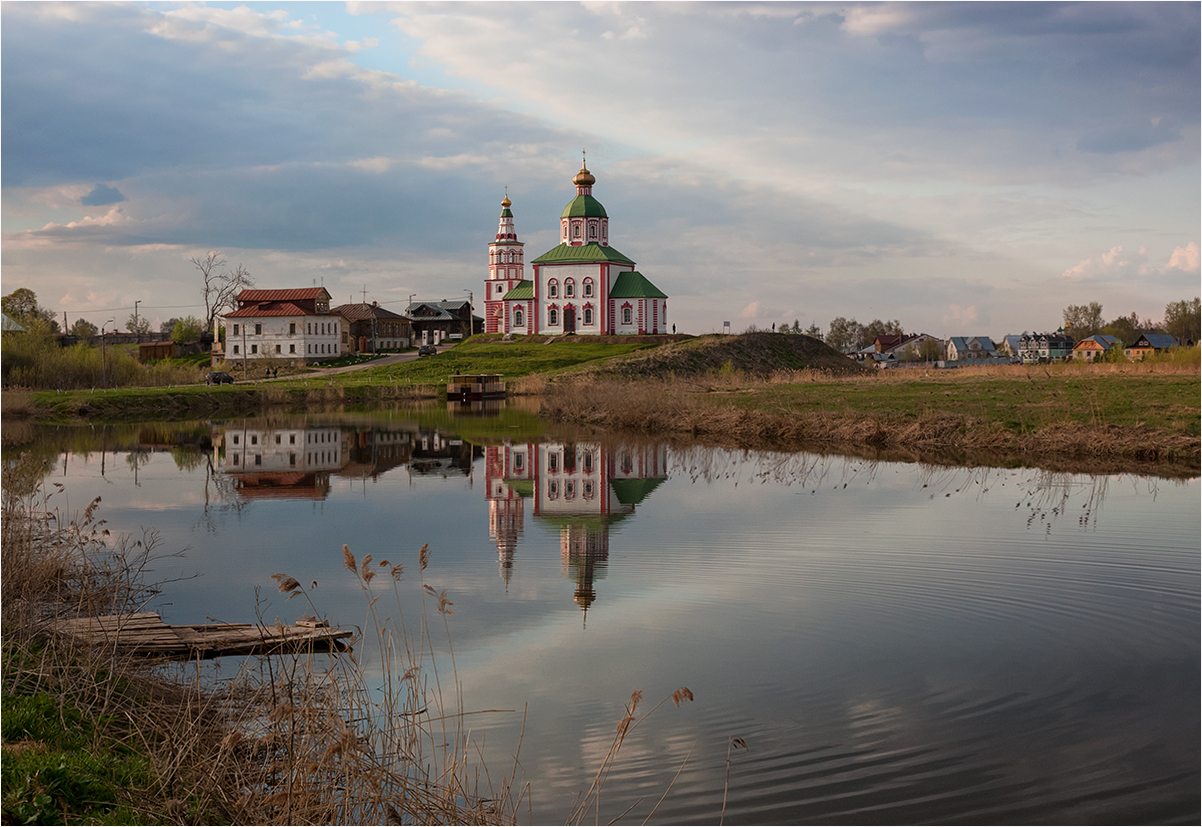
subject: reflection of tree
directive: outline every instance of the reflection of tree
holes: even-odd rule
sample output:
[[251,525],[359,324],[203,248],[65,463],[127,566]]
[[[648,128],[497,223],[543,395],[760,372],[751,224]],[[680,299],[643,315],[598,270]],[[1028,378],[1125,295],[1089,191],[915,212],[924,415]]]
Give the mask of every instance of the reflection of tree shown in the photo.
[[209,459],[207,453],[194,446],[186,445],[178,445],[171,448],[171,454],[177,468],[184,471],[194,471],[202,467]]
[[217,534],[219,518],[230,513],[240,515],[250,502],[237,495],[237,482],[232,476],[218,473],[214,467],[211,455],[205,453],[205,467],[204,502],[201,515],[194,524],[196,529],[202,529],[212,534]]
[[149,462],[151,458],[151,452],[146,450],[139,449],[129,451],[126,455],[126,461],[131,471],[136,472],[145,467]]

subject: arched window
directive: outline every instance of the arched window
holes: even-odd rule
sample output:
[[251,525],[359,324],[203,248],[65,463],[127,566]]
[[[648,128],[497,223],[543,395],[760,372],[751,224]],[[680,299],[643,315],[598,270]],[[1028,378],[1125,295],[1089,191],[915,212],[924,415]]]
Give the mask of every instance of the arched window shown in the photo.
[[593,283],[592,279],[586,278],[583,284],[583,295],[585,298],[589,298],[593,296]]
[[515,263],[516,261],[516,252],[511,251],[509,254],[509,262],[511,263]]
[[595,240],[597,237],[597,227],[595,223],[591,223],[589,229],[589,238]]
[[558,310],[555,308],[551,308],[548,312],[548,323],[553,326],[558,324]]
[[628,306],[622,308],[622,323],[628,325],[632,323],[632,312],[630,307]]
[[590,306],[583,309],[583,324],[587,326],[593,324],[593,310]]
[[573,227],[573,238],[580,238],[581,234],[581,229],[578,223]]
[[548,284],[548,294],[550,298],[558,298],[558,282],[553,279]]
[[514,310],[514,326],[523,326],[524,318],[524,314],[522,309],[518,308]]
[[564,286],[565,290],[564,294],[566,298],[573,298],[575,295],[575,289],[574,280],[566,278]]

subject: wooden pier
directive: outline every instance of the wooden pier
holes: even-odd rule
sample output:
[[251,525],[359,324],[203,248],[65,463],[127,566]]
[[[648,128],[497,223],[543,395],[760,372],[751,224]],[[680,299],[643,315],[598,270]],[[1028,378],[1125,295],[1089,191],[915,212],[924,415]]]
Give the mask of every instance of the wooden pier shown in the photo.
[[131,614],[76,618],[58,622],[54,628],[60,633],[72,636],[88,644],[113,646],[121,651],[154,656],[189,659],[262,654],[277,654],[302,651],[331,652],[343,651],[348,647],[343,641],[354,634],[349,631],[333,628],[323,621],[303,620],[293,625],[267,625],[232,623],[201,624],[172,626],[164,623],[158,613],[135,613]]
[[465,401],[502,398],[506,395],[506,385],[500,374],[457,374],[450,378],[447,388],[447,400],[460,400]]

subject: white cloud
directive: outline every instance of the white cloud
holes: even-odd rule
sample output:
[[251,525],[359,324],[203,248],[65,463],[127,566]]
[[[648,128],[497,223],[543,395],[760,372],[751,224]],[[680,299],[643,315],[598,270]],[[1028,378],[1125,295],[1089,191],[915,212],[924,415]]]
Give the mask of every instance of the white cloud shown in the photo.
[[1115,246],[1101,255],[1083,260],[1077,265],[1063,272],[1060,277],[1072,281],[1090,281],[1097,282],[1118,281],[1167,275],[1171,269],[1196,274],[1200,272],[1200,251],[1198,243],[1190,242],[1186,246],[1174,248],[1165,265],[1151,264],[1147,247],[1141,246],[1137,252],[1128,251],[1121,245]]
[[978,312],[975,305],[963,306],[952,304],[948,304],[948,311],[943,317],[943,323],[950,329],[960,329],[973,324],[978,320]]
[[753,301],[742,310],[739,314],[739,318],[752,319],[757,318],[759,313],[760,305],[760,301]]
[[1184,247],[1177,247],[1171,255],[1167,267],[1193,273],[1197,275],[1200,270],[1200,252],[1199,243],[1191,242]]

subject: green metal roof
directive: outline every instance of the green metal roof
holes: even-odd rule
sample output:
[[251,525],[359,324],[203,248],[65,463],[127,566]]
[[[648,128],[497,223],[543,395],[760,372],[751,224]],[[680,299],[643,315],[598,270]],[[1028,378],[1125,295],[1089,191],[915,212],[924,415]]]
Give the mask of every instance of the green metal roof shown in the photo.
[[623,479],[611,480],[610,483],[619,501],[625,505],[638,505],[667,478],[639,478],[637,479]]
[[505,217],[512,217],[512,212],[508,207],[504,207],[500,215],[504,218]]
[[532,281],[521,281],[519,284],[506,293],[501,300],[527,300],[534,299],[534,289]]
[[583,263],[607,261],[634,265],[635,263],[612,247],[602,246],[596,243],[574,246],[566,244],[561,244],[533,260],[533,264],[558,263]]
[[599,201],[590,195],[578,195],[568,203],[561,214],[561,218],[576,217],[607,217],[607,213]]
[[657,288],[638,271],[625,271],[620,273],[610,289],[609,298],[667,298],[667,295]]

